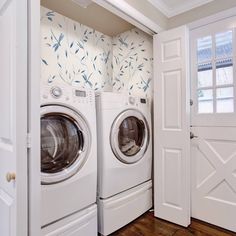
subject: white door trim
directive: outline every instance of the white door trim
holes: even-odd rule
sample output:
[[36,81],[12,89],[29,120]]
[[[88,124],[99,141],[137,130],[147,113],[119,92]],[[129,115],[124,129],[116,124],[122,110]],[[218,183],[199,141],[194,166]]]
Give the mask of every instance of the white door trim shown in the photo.
[[195,21],[188,24],[187,25],[190,31],[203,26],[219,21],[235,16],[236,16],[236,7],[235,7],[224,11],[222,11],[213,15],[208,16]]
[[29,83],[28,92],[28,111],[29,109],[28,118],[29,123],[28,126],[29,139],[28,164],[29,171],[28,178],[29,190],[28,194],[29,204],[29,213],[28,211],[29,216],[28,235],[31,236],[41,236],[41,194],[40,167],[41,163],[40,156],[40,67],[40,22],[40,0],[28,0],[28,85]]

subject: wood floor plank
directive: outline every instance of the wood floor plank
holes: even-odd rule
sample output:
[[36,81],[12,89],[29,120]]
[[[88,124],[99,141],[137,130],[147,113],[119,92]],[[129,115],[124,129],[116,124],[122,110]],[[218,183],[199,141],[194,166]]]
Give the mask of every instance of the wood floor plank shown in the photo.
[[112,234],[111,236],[236,236],[236,233],[231,232],[217,227],[198,220],[192,219],[191,225],[187,228],[182,227],[160,219],[154,217],[153,212],[148,212],[143,215],[134,221],[118,231]]

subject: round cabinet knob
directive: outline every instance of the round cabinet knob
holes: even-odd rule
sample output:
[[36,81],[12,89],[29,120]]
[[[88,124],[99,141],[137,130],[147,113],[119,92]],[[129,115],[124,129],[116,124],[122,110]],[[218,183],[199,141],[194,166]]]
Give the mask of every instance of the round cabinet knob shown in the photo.
[[7,182],[15,181],[16,177],[16,175],[17,174],[13,173],[8,172],[6,175],[6,178]]
[[62,93],[62,91],[60,87],[54,87],[51,89],[51,93],[54,98],[58,98],[61,97]]

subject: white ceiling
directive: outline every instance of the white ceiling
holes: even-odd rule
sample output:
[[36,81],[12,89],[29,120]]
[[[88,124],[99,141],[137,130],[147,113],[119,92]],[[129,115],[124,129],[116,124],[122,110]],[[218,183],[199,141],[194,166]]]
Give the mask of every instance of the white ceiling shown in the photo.
[[165,15],[169,18],[185,12],[197,7],[201,6],[207,3],[214,1],[215,0],[148,0],[151,4],[157,8]]
[[129,30],[136,27],[114,14],[102,7],[98,5],[90,0],[41,0],[41,5],[58,13],[70,18],[71,19],[92,28],[107,35],[111,36],[115,36],[119,34]]

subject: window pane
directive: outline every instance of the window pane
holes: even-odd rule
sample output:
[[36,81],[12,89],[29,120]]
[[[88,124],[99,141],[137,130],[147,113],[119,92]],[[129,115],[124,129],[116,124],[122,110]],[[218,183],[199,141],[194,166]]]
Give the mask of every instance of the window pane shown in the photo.
[[202,64],[198,65],[198,85],[199,89],[201,87],[208,87],[212,86],[213,82],[212,84],[212,64],[210,63],[204,63],[206,64]]
[[232,59],[224,59],[226,60],[221,60],[216,62],[216,84],[218,85],[222,85],[233,84],[233,66]]
[[219,33],[215,35],[216,43],[216,58],[228,57],[232,55],[232,31],[226,31],[228,32]]
[[197,51],[198,63],[205,61],[207,61],[211,60],[212,56],[212,37],[210,36],[206,36],[208,37],[204,37],[197,40]]
[[224,99],[222,100],[217,100],[217,113],[230,113],[234,112],[234,100],[232,99]]
[[233,91],[233,87],[228,87],[230,88],[218,88],[217,91],[217,99],[224,99],[233,98],[234,96]]
[[213,102],[212,100],[210,101],[199,101],[198,104],[198,113],[213,113]]
[[208,101],[213,99],[213,90],[211,89],[207,89],[209,90],[198,90],[198,100],[201,101]]

